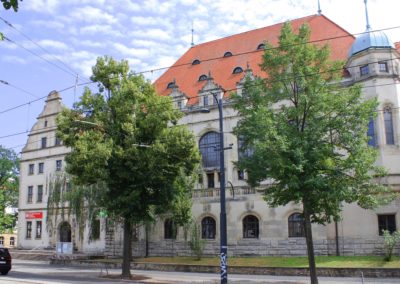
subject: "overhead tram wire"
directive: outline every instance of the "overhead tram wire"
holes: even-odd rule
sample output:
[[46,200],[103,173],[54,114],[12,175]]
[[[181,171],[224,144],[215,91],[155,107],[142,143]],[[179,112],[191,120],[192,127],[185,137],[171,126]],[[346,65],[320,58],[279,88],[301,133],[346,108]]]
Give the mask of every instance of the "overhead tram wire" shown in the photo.
[[[400,26],[396,26],[392,27],[386,28],[381,29],[373,30],[366,32],[357,33],[327,38],[314,40],[306,42],[304,42],[296,44],[286,45],[286,47],[302,45],[334,40],[342,38],[350,37],[354,37],[360,35],[367,34],[365,33],[384,31],[400,28]],[[172,68],[176,68],[184,66],[192,65],[192,62],[187,62],[189,63],[184,63],[173,65],[166,67],[161,67],[153,69],[136,72],[134,73],[137,74],[142,74],[151,73],[168,69]],[[253,53],[264,52],[270,50],[278,49],[279,47],[280,46],[275,46],[269,48],[259,49],[233,54],[230,57],[240,56]],[[220,57],[215,57],[206,59],[202,59],[201,62],[205,62],[212,61],[224,58],[223,56],[218,56]]]
[[76,75],[80,75],[79,73],[74,70],[68,65],[62,61],[62,60],[55,56],[50,52],[32,39],[27,35],[18,29],[8,21],[4,19],[4,18],[0,16],[0,20],[4,22],[5,24],[19,33],[25,38],[41,49],[43,51],[48,54],[53,58],[63,65],[65,67]]
[[[292,45],[293,46],[312,43],[320,42],[325,41],[352,36],[364,34],[368,32],[361,32],[363,33],[358,33],[328,38],[315,40],[296,44]],[[139,74],[152,73],[155,71],[159,71],[170,68],[174,68],[193,64],[191,63],[184,63],[176,65],[172,65],[168,67],[162,67],[154,69],[138,72],[134,72],[135,75]],[[234,54],[230,57],[243,55],[251,53],[260,52],[265,52],[266,50],[270,50],[280,48],[278,47],[271,47],[271,48],[240,53]],[[369,31],[369,32],[373,32],[382,31],[400,28],[400,26],[393,27],[381,29]],[[0,112],[0,114],[7,112],[25,105],[29,103],[29,102]],[[87,84],[96,83],[94,82],[88,82],[74,85],[63,90],[72,89],[73,87]],[[204,61],[209,61],[221,59],[224,57],[222,56],[218,57],[206,59],[201,60]],[[360,65],[352,66],[351,68],[359,67],[366,64],[365,63]],[[194,96],[188,99],[196,98],[201,96]],[[389,59],[392,60],[399,59],[398,57]],[[185,99],[180,99],[176,101],[181,101]],[[236,88],[231,90],[237,90]],[[10,39],[4,37],[8,40]],[[225,91],[230,91],[229,89]],[[368,63],[372,64],[373,62]],[[31,102],[38,101],[36,100]],[[70,73],[71,75],[75,75]]]
[[[400,83],[400,82],[396,83],[391,83],[381,84],[370,86],[361,86],[361,88],[368,88],[384,86],[397,85],[399,85]],[[27,131],[9,134],[2,136],[0,136],[0,139],[16,136],[24,134],[29,133],[28,129]],[[234,88],[230,89],[224,90],[224,92],[229,92],[241,89],[242,88]],[[373,112],[379,113],[377,112],[384,112],[384,109],[378,109]],[[196,96],[191,98],[198,98],[206,96],[207,95],[200,95]],[[393,107],[392,110],[395,110],[400,109],[400,107]],[[16,148],[22,146],[20,145],[17,145],[9,148]],[[162,105],[161,103],[159,104],[154,104],[150,106],[158,105]],[[174,102],[183,101],[180,99],[178,100],[172,102]],[[49,137],[49,138],[53,138],[56,136],[51,136],[53,137]],[[70,89],[73,87],[70,87],[66,89]],[[36,134],[31,132],[30,134]],[[34,131],[38,131],[40,130],[36,130]],[[227,132],[225,133],[229,133],[231,132]],[[53,128],[54,129],[49,129],[51,130],[55,129]],[[37,142],[36,140],[35,143]]]
[[[44,99],[47,98],[48,95],[46,95],[41,97],[40,97],[34,100],[9,108],[2,111],[0,111],[0,115],[1,114],[17,109],[30,104]],[[76,86],[79,86],[91,84],[96,83],[94,82],[86,82],[70,86],[56,92],[60,93],[73,88]]]
[[14,41],[8,37],[3,34],[4,39],[7,41],[12,43],[28,52],[37,57],[52,65],[57,68],[74,77],[76,77],[76,74],[62,67],[47,59],[35,52]]
[[24,89],[19,87],[12,84],[7,81],[3,80],[0,79],[0,83],[5,85],[8,86],[9,86],[20,91],[36,98],[38,98],[40,97]]
[[[37,101],[38,101],[47,97],[47,95],[20,105],[18,105],[2,111],[0,111],[0,114],[2,114],[13,110]],[[341,69],[328,70],[324,72],[320,72],[306,75],[302,76],[299,76],[299,78],[313,76],[330,72],[334,72],[338,71],[343,70],[343,68],[339,68]],[[57,92],[63,92],[67,90],[75,88],[75,86],[79,86],[97,83],[98,82],[86,82],[75,85],[72,85],[63,89]],[[362,89],[380,86],[385,86],[396,85],[400,83],[386,83],[388,84],[384,84],[369,86],[361,86]],[[233,89],[229,89],[223,90],[226,92],[230,92],[238,90],[242,88],[231,88]],[[206,96],[207,95],[196,95],[198,96],[193,96],[188,99],[189,100]],[[355,68],[360,67],[366,65],[365,61],[363,64],[356,65],[351,67],[351,68]],[[173,102],[180,102],[186,100],[185,98],[181,99],[177,99],[171,101]],[[398,59],[400,59],[400,57],[396,57],[386,60],[387,61],[392,61]],[[377,60],[379,61],[369,62],[367,64],[372,64],[377,63],[383,61],[381,60]],[[160,105],[165,104],[167,103],[163,103],[159,104],[153,104],[156,105]]]

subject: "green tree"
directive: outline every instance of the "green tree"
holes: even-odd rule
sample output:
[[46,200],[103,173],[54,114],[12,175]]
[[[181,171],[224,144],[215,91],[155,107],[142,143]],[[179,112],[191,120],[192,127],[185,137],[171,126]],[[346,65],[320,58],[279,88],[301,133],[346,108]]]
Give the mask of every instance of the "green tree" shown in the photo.
[[360,86],[341,87],[340,82],[344,63],[330,60],[329,46],[318,46],[309,43],[310,29],[305,25],[301,26],[297,34],[293,32],[290,23],[285,23],[282,28],[278,46],[275,48],[267,42],[261,65],[262,70],[268,74],[265,79],[258,78],[246,81],[244,95],[234,97],[234,104],[242,118],[234,132],[243,139],[243,150],[252,149],[253,155],[240,161],[238,166],[248,171],[248,182],[254,186],[267,179],[274,181],[265,189],[264,198],[268,205],[275,207],[285,205],[291,202],[302,204],[311,280],[311,284],[318,283],[315,266],[311,223],[325,224],[340,218],[341,202],[356,202],[364,208],[371,208],[379,203],[378,194],[389,190],[385,187],[376,183],[374,178],[384,174],[383,169],[374,166],[377,154],[375,149],[367,145],[367,127],[369,119],[374,116],[378,101],[362,99]]
[[[1,2],[4,8],[5,9],[7,10],[11,8],[16,12],[18,11],[18,7],[19,5],[18,0],[1,0]],[[21,0],[20,0],[21,2],[23,1]]]
[[8,207],[17,207],[18,205],[19,167],[19,159],[17,155],[13,150],[4,148],[0,144],[0,221],[0,232],[7,230],[12,229],[12,225],[15,219],[15,216],[11,214],[6,214],[5,210],[7,206]]
[[58,128],[57,134],[72,151],[66,156],[67,165],[66,170],[72,177],[73,184],[87,186],[105,183],[107,189],[98,199],[98,204],[110,214],[124,219],[124,237],[122,277],[130,277],[131,243],[132,225],[152,221],[154,215],[169,209],[181,190],[173,185],[182,171],[187,177],[191,175],[199,161],[199,155],[194,135],[184,127],[176,124],[183,113],[173,108],[170,98],[157,95],[151,83],[142,77],[129,72],[129,67],[126,61],[118,62],[108,57],[98,58],[97,63],[93,68],[92,80],[98,83],[98,92],[94,93],[87,88],[79,101],[74,105],[73,109],[64,109],[57,119]]

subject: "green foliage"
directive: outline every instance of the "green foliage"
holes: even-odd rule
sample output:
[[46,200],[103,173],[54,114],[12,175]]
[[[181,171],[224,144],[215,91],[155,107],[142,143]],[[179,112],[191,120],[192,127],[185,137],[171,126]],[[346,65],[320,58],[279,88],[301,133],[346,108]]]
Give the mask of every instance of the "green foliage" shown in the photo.
[[72,147],[72,152],[66,156],[67,169],[76,185],[90,185],[104,182],[108,188],[103,199],[105,203],[100,205],[116,215],[137,222],[152,219],[152,207],[157,212],[168,206],[179,194],[179,188],[175,188],[175,181],[182,170],[187,176],[191,174],[199,160],[199,156],[194,137],[185,127],[175,125],[182,114],[173,108],[170,98],[158,96],[151,84],[139,76],[129,74],[127,61],[117,62],[110,58],[99,58],[93,70],[92,80],[99,83],[99,93],[93,93],[87,88],[81,99],[71,110],[65,108],[58,118],[58,129],[57,133],[67,146]]
[[[5,9],[7,10],[11,8],[16,12],[18,11],[18,7],[19,5],[18,0],[1,0],[1,2],[4,8]],[[21,2],[23,1],[21,0],[20,0]]]
[[0,144],[0,221],[0,232],[8,231],[12,230],[13,225],[17,217],[13,214],[6,214],[5,211],[7,207],[17,207],[18,203],[19,171],[19,159],[16,154],[13,150],[4,148]]
[[[73,109],[64,109],[57,119],[57,134],[63,141],[66,146],[71,147],[71,151],[66,157],[66,170],[70,175],[74,185],[88,187],[101,185],[105,187],[91,203],[105,210],[115,218],[124,218],[125,237],[129,238],[130,224],[143,224],[153,221],[155,215],[163,213],[175,207],[182,214],[178,219],[184,219],[184,202],[178,199],[185,197],[182,187],[182,176],[191,176],[199,162],[199,154],[193,134],[184,126],[180,126],[176,123],[183,114],[174,108],[170,98],[157,95],[152,84],[141,76],[130,73],[127,61],[118,62],[108,57],[97,59],[97,64],[93,68],[92,80],[98,83],[98,91],[94,93],[87,88],[78,102],[74,104]],[[129,247],[130,241],[124,238],[124,251],[123,276],[129,276],[129,257],[130,251]]]
[[201,237],[201,226],[195,222],[194,221],[191,225],[191,234],[189,244],[189,246],[196,258],[196,260],[201,260],[201,259],[203,255],[205,245],[205,241]]
[[279,40],[279,48],[274,48],[267,43],[261,67],[268,74],[267,79],[248,80],[245,84],[246,95],[234,98],[235,106],[242,118],[235,130],[236,134],[244,138],[245,147],[251,147],[254,151],[253,155],[240,161],[239,166],[248,171],[250,185],[257,185],[264,180],[269,179],[275,182],[265,190],[265,200],[272,206],[286,205],[290,202],[303,203],[309,210],[312,221],[322,224],[340,218],[341,202],[356,202],[364,208],[375,207],[379,202],[392,196],[380,194],[389,192],[388,188],[377,183],[375,178],[385,175],[384,169],[374,166],[377,155],[376,150],[367,145],[367,127],[369,119],[374,116],[377,103],[376,99],[364,100],[361,96],[360,86],[344,88],[338,83],[341,77],[343,63],[329,61],[329,50],[327,46],[321,47],[309,44],[310,29],[306,26],[300,27],[298,34],[294,34],[288,22],[283,26]]
[[384,245],[385,249],[385,261],[390,261],[392,260],[393,252],[394,249],[399,242],[400,240],[400,231],[396,231],[391,234],[389,231],[385,230],[383,232]]
[[94,225],[101,210],[97,205],[105,190],[104,184],[94,184],[89,186],[81,185],[74,185],[69,175],[65,173],[57,173],[50,176],[48,187],[49,191],[47,205],[48,218],[47,219],[47,228],[50,233],[56,230],[54,226],[58,223],[59,217],[62,220],[69,219],[73,215],[77,223],[79,231],[79,238],[82,243],[86,225],[89,229],[89,241],[94,240],[91,236],[93,235],[92,229],[96,227]]

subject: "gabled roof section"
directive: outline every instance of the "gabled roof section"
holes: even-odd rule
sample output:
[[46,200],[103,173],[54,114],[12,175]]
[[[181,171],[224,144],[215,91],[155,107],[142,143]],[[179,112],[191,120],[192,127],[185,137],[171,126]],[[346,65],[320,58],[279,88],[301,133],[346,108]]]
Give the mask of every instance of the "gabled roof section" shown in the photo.
[[[184,54],[162,75],[156,80],[154,84],[158,94],[166,96],[172,91],[166,88],[167,84],[175,78],[180,90],[190,98],[188,104],[192,105],[198,102],[198,93],[204,85],[204,82],[198,81],[199,75],[211,73],[215,83],[219,85],[225,90],[231,90],[236,88],[236,84],[243,78],[245,72],[237,74],[232,74],[232,70],[239,66],[245,71],[248,64],[255,76],[265,77],[259,66],[263,50],[257,50],[258,46],[266,40],[276,47],[283,23],[273,25],[234,35],[197,45],[192,47]],[[331,58],[335,60],[346,60],[348,52],[354,40],[353,36],[323,15],[313,15],[307,17],[296,19],[291,21],[293,29],[297,31],[302,24],[307,22],[311,29],[311,36],[310,41],[315,42],[320,45],[329,44],[331,47]],[[222,56],[227,51],[232,52],[233,56],[227,57]],[[192,65],[192,61],[196,59],[200,60],[201,64]]]

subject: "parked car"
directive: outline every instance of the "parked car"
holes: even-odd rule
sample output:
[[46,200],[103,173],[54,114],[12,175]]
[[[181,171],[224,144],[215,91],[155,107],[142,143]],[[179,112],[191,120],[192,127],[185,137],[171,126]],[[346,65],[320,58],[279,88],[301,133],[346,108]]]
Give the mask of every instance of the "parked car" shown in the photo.
[[7,248],[0,248],[0,272],[2,275],[6,275],[11,269],[12,265],[11,266],[12,260],[11,256]]

